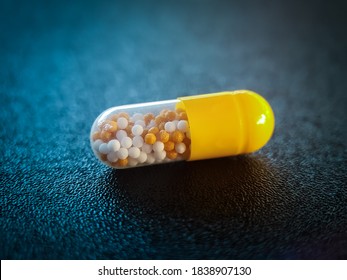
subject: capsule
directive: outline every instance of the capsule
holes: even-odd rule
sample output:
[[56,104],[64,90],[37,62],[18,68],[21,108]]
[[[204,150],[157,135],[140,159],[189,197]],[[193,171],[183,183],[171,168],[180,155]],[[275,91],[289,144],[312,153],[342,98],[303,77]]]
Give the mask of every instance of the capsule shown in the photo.
[[239,90],[235,91],[215,93],[184,97],[171,100],[113,107],[100,114],[95,121],[91,129],[90,138],[91,147],[96,157],[108,166],[119,169],[150,165],[185,160],[189,161],[222,157],[251,153],[263,147],[269,140],[273,133],[275,123],[273,111],[267,101],[257,93],[247,90]]

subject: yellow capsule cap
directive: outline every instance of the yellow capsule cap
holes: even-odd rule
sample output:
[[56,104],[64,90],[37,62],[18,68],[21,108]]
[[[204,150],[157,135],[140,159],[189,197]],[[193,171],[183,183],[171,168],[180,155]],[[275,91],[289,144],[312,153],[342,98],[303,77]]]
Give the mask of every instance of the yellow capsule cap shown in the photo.
[[239,91],[223,92],[199,95],[177,98],[181,101],[176,105],[182,108],[186,111],[190,127],[191,141],[191,151],[189,160],[195,160],[222,157],[250,153],[262,148],[270,139],[273,133],[275,122],[274,115],[270,105],[266,100],[257,93],[247,90],[237,90]]

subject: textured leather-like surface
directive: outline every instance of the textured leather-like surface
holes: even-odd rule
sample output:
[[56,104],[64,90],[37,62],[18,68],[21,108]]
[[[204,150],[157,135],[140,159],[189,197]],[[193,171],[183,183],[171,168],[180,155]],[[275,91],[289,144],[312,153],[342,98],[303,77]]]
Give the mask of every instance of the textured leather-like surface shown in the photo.
[[[22,1],[2,1],[0,12],[0,47],[1,141],[0,258],[8,259],[229,259],[345,259],[347,255],[347,217],[346,158],[347,51],[345,7],[338,2],[318,1],[309,2],[249,1],[222,2],[212,1],[185,1],[162,3],[143,1],[138,3],[91,1]],[[259,92],[272,104],[276,117],[276,128],[273,138],[265,148],[251,155],[186,163],[172,164],[119,171],[104,166],[95,159],[89,147],[89,129],[96,116],[106,108],[117,105],[175,98],[180,96],[245,88]]]

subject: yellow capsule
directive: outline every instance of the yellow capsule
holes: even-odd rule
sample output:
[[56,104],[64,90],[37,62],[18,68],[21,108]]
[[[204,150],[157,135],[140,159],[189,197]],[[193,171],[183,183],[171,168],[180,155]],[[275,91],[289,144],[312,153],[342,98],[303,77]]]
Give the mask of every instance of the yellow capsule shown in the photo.
[[[268,102],[258,94],[247,90],[237,90],[239,91],[224,92],[183,97],[171,100],[110,108],[101,114],[95,121],[91,129],[90,140],[92,148],[96,156],[100,158],[100,154],[104,154],[101,158],[103,163],[116,168],[124,168],[148,165],[173,161],[184,159],[189,161],[238,155],[253,152],[263,147],[270,139],[274,131],[275,121],[272,109]],[[130,126],[132,126],[131,120],[138,120],[143,128],[143,134],[134,136],[130,133],[129,129],[114,131],[115,127],[112,122],[107,130],[102,125],[105,121],[114,122],[120,117],[126,117]],[[116,158],[120,150],[122,154],[132,154],[131,161],[119,160],[115,164],[106,160]],[[125,142],[133,144],[128,148],[123,146],[119,148],[124,137],[128,137]],[[164,127],[170,127],[171,135],[170,140]],[[155,121],[156,126],[154,129],[152,120]]]
[[269,141],[273,133],[275,122],[274,115],[271,107],[267,101],[257,93],[246,90],[238,90],[238,91],[209,94],[179,98],[182,102],[182,108],[184,108],[187,114],[190,129],[191,141],[191,150],[189,160],[197,160],[201,159],[222,157],[250,153],[260,149]]

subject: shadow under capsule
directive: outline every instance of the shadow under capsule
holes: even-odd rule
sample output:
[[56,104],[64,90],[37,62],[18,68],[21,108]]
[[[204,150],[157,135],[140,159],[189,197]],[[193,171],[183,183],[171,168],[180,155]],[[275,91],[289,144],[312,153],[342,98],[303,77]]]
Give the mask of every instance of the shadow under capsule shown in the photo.
[[275,194],[283,190],[277,182],[278,172],[269,164],[267,159],[259,155],[257,156],[241,156],[190,162],[180,162],[137,168],[111,171],[108,180],[110,187],[118,190],[125,197],[145,213],[150,214],[159,214],[206,220],[227,217],[241,217],[245,220],[264,218],[270,210],[273,199],[277,199]]

